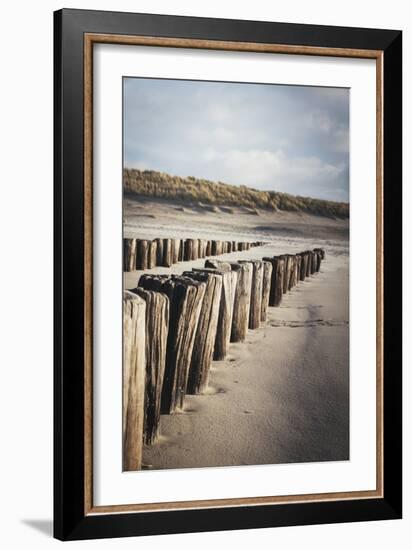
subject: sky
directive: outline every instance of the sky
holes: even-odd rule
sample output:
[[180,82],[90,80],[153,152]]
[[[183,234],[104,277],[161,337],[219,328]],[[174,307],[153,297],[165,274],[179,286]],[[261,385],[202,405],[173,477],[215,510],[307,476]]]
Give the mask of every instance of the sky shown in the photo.
[[191,176],[238,185],[245,185],[261,190],[271,190],[306,196],[347,202],[349,198],[349,89],[316,87],[135,78],[124,78],[124,167],[160,171],[179,176]]

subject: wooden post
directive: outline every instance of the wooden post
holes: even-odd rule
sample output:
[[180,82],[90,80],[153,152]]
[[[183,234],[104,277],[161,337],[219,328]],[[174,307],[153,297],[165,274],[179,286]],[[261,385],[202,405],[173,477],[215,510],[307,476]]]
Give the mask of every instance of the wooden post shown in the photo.
[[156,241],[157,245],[156,260],[156,265],[159,266],[163,266],[163,239],[159,238],[157,238]]
[[136,270],[136,239],[130,238],[123,238],[123,268],[125,272],[130,272]]
[[293,280],[294,266],[294,259],[293,255],[289,254],[288,253],[289,272],[289,277],[287,286],[287,290],[290,291],[292,287]]
[[283,256],[279,256],[284,259],[285,263],[284,273],[283,288],[283,292],[284,294],[288,291],[291,271],[291,260],[289,255],[281,255]]
[[294,287],[297,285],[298,281],[298,272],[299,258],[297,254],[296,253],[293,257],[293,281],[292,286]]
[[180,244],[180,239],[171,239],[171,256],[172,264],[177,264],[179,260]]
[[321,248],[315,248],[314,251],[320,253],[321,260],[324,260],[325,258],[325,250]]
[[234,299],[233,313],[230,340],[232,342],[240,342],[245,340],[247,333],[249,321],[251,294],[253,271],[253,267],[251,263],[226,262],[217,260],[207,260],[205,263],[206,267],[210,267],[218,269],[227,269],[227,266],[238,275]]
[[269,304],[270,306],[279,307],[281,303],[283,294],[284,277],[285,267],[285,259],[280,257],[274,257],[273,260],[272,281],[271,286],[271,291]]
[[299,254],[301,259],[300,263],[299,278],[300,281],[304,281],[305,277],[305,271],[306,273],[305,264],[305,253],[303,252]]
[[322,253],[321,249],[315,249],[316,259],[316,264],[315,271],[317,272],[321,271],[320,270],[322,259]]
[[235,263],[231,263],[231,269],[238,272],[238,280],[235,294],[233,315],[231,335],[231,342],[240,342],[245,340],[247,332],[249,321],[251,294],[252,287],[253,267],[250,263],[245,263],[241,264]]
[[179,261],[184,261],[184,254],[185,240],[183,239],[180,240],[179,253]]
[[147,269],[151,269],[157,266],[157,240],[153,240],[148,243]]
[[160,418],[161,397],[166,361],[167,338],[169,323],[169,299],[164,293],[146,290],[142,288],[136,288],[130,291],[137,295],[145,301],[146,305],[146,372],[145,397],[144,434],[144,443],[150,445],[154,443],[158,435]]
[[211,250],[212,244],[211,240],[207,240],[206,249],[206,256],[211,256]]
[[310,252],[311,256],[311,274],[313,275],[316,271],[317,257],[317,253],[313,251]]
[[[228,352],[232,325],[235,295],[238,276],[238,271],[232,271],[229,263],[219,262],[218,266],[206,260],[204,271],[221,274],[222,278],[222,288],[217,329],[213,355],[213,359],[219,361],[224,359]],[[196,269],[193,271],[202,271]]]
[[248,261],[244,260],[240,260],[241,265],[246,262],[252,264],[252,282],[250,299],[249,326],[250,329],[255,329],[259,328],[261,315],[262,303],[262,294],[263,272],[263,262],[259,260],[252,260]]
[[199,251],[198,258],[204,258],[206,255],[206,247],[207,241],[204,239],[199,239]]
[[238,251],[238,243],[236,241],[232,241],[232,252],[234,252]]
[[[185,261],[190,261],[192,260],[197,259],[197,250],[198,244],[196,240],[194,239],[186,239],[185,244],[185,248],[184,257]],[[196,247],[196,252],[195,250]]]
[[260,320],[263,322],[267,320],[267,311],[269,304],[270,291],[271,287],[272,266],[272,262],[263,261],[263,270],[262,289],[261,312]]
[[311,272],[311,256],[310,251],[306,251],[307,258],[306,271],[305,276],[308,277],[310,276]]
[[222,277],[219,273],[184,272],[183,275],[206,284],[206,286],[196,332],[188,378],[187,393],[194,394],[202,393],[207,388],[217,329],[222,286]]
[[148,260],[149,240],[137,239],[136,244],[136,269],[141,270],[146,270],[148,267]]
[[150,290],[160,290],[168,295],[170,302],[170,315],[167,345],[166,364],[161,401],[161,412],[165,414],[173,413],[177,407],[182,407],[186,393],[189,369],[191,361],[195,336],[206,286],[204,282],[195,281],[191,278],[179,276],[167,276],[143,275],[139,281],[139,286]]
[[296,254],[297,265],[296,266],[296,271],[295,275],[296,279],[296,284],[298,284],[300,280],[300,274],[302,259],[302,257],[300,253]]
[[143,429],[146,361],[145,320],[146,302],[132,293],[125,291],[123,299],[123,462],[123,471],[141,470],[142,464]]
[[172,239],[168,238],[164,238],[163,241],[163,258],[162,263],[161,265],[165,267],[171,267],[173,263]]

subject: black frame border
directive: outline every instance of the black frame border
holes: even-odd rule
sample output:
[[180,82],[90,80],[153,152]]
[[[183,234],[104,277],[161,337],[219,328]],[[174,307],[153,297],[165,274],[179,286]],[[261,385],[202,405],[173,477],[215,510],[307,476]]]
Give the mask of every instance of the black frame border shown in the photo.
[[[402,518],[402,508],[402,35],[401,31],[174,16],[65,9],[54,12],[54,396],[54,537],[65,540],[227,530]],[[384,268],[384,438],[383,442],[384,470],[384,498],[279,504],[113,514],[85,515],[84,508],[84,266],[84,33],[117,34],[243,42],[383,51],[384,66],[383,96]]]

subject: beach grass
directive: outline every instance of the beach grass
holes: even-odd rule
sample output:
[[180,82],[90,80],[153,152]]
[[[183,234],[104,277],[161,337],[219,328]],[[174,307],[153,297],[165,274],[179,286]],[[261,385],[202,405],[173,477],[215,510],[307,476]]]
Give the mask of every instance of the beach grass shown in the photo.
[[190,176],[186,177],[175,176],[162,172],[125,168],[123,172],[124,192],[140,196],[160,198],[192,205],[204,204],[228,208],[233,207],[242,207],[250,209],[262,209],[270,211],[277,211],[300,212],[333,218],[344,219],[349,218],[349,204],[345,203],[292,195],[275,191],[264,191],[251,188],[244,185],[233,185],[221,182],[215,182]]

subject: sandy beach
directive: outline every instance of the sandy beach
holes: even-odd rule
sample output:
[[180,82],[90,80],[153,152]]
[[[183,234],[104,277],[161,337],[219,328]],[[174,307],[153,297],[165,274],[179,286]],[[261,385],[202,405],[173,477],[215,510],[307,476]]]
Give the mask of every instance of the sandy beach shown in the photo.
[[[270,307],[267,321],[257,330],[250,330],[244,343],[230,344],[229,356],[223,361],[214,361],[211,369],[209,387],[204,395],[187,395],[183,409],[174,415],[161,415],[160,439],[152,447],[145,447],[143,455],[144,467],[153,469],[345,460],[349,459],[349,290],[348,221],[326,218],[291,212],[250,212],[245,209],[208,208],[203,205],[189,206],[149,200],[135,201],[129,198],[125,202],[124,235],[143,238],[168,237],[189,237],[266,240],[266,245],[249,250],[222,255],[219,259],[249,259],[286,253],[292,253],[319,246],[325,249],[327,255],[320,272],[300,283],[284,297],[280,308]],[[169,268],[155,267],[150,273],[178,273],[205,265],[202,259],[190,262],[182,262]],[[135,287],[142,272],[124,273],[125,288]]]

